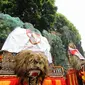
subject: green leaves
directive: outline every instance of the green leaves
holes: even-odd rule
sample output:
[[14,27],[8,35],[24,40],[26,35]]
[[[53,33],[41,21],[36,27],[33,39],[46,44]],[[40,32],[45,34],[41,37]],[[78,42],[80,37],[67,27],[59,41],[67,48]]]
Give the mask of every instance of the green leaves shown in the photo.
[[16,18],[14,17],[9,16],[11,15],[5,14],[0,13],[0,38],[2,38],[6,39],[8,35],[14,28],[18,26],[23,27],[23,23],[24,24],[17,16]]
[[66,54],[66,49],[65,49],[61,39],[62,38],[57,35],[52,33],[48,33],[45,29],[43,32],[43,34],[48,40],[51,46],[51,52],[53,59],[54,66],[55,65],[60,65],[64,67],[66,70],[68,67],[68,60]]
[[[50,30],[48,29],[53,28],[53,25],[55,21],[55,17],[56,11],[57,10],[55,6],[54,5],[54,0],[49,1],[51,0],[10,0],[12,1],[8,0],[3,1],[5,2],[1,1],[0,0],[0,5],[1,3],[0,8],[1,12],[9,14],[13,17],[14,16],[15,16],[19,17],[22,21],[31,23],[33,24],[35,28],[39,29],[41,32],[43,29]],[[5,5],[7,6],[4,6]]]

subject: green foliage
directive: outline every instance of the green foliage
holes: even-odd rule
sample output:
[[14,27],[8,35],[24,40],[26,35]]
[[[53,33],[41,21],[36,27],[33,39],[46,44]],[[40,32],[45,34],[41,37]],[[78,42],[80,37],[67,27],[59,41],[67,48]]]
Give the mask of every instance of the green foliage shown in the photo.
[[80,40],[80,38],[76,36],[79,35],[75,32],[77,31],[71,31],[67,26],[63,26],[60,30],[62,30],[61,38],[64,45],[65,45],[65,46],[67,50],[68,45],[70,42],[74,42],[75,44],[79,42]]
[[80,40],[81,38],[79,33],[75,26],[62,14],[58,13],[56,13],[56,19],[55,26],[54,26],[57,31],[61,33],[62,31],[61,27],[62,28],[65,26],[67,26],[69,30],[70,30],[74,33],[72,34],[75,34],[77,39]]
[[17,16],[16,18],[9,16],[11,15],[5,14],[0,13],[0,38],[6,38],[11,31],[16,27],[18,26],[22,27],[24,23],[21,21],[20,20]]
[[67,48],[68,43],[72,41],[73,42],[77,45],[80,41],[81,39],[81,37],[78,31],[74,25],[62,14],[58,13],[56,15],[56,22],[54,26],[54,30],[55,29],[62,34],[62,39],[63,43]]
[[10,0],[12,1],[8,0],[0,0],[0,12],[5,13],[9,12],[9,15],[13,15],[15,10],[16,10],[16,5],[15,0]]
[[18,26],[22,27],[24,23],[17,17],[11,17],[10,15],[6,14],[0,13],[0,23],[1,21],[2,20],[4,24],[8,27],[14,28]]
[[53,57],[53,61],[55,65],[60,65],[64,67],[66,70],[68,67],[68,60],[66,54],[66,49],[64,49],[64,44],[63,46],[61,38],[57,35],[50,33],[48,33],[48,32],[44,30],[43,33],[43,34],[48,40],[51,46],[51,52]]
[[26,29],[29,29],[36,32],[40,33],[40,31],[34,28],[32,24],[30,23],[25,22],[25,23],[21,21],[18,17],[11,17],[10,15],[6,14],[0,13],[0,38],[6,39],[9,34],[14,28],[18,27],[22,27]]
[[54,29],[62,34],[61,35],[62,42],[65,47],[66,50],[67,48],[69,43],[72,42],[76,45],[78,49],[82,54],[83,55],[84,54],[83,51],[82,47],[80,41],[81,43],[81,37],[78,31],[74,25],[62,14],[58,13],[56,15],[56,22],[54,26]]
[[55,29],[58,30],[60,32],[61,31],[60,28],[64,27],[62,26],[67,26],[67,28],[70,22],[68,19],[67,21],[67,19],[63,14],[57,13],[56,12],[56,16]]
[[0,11],[4,13],[10,14],[12,16],[16,17],[16,16],[20,18],[22,21],[31,23],[33,24],[35,28],[39,29],[41,31],[44,29],[48,30],[48,29],[52,28],[55,21],[55,16],[57,8],[57,7],[54,6],[54,2],[56,1],[52,0],[51,1],[49,0],[10,0],[12,1],[8,0],[4,0],[6,1],[0,1],[0,5],[1,3],[0,7]]

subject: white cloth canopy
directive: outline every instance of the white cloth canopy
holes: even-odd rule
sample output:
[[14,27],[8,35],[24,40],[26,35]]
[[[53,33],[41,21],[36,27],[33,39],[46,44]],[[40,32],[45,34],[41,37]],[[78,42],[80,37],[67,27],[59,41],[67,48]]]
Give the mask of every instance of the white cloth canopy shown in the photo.
[[49,63],[52,63],[52,59],[50,51],[50,46],[48,40],[40,34],[34,32],[28,29],[25,29],[23,28],[18,27],[16,28],[10,33],[5,42],[1,50],[5,50],[10,52],[14,52],[17,53],[23,50],[28,50],[37,51],[41,51],[42,52],[47,56]]

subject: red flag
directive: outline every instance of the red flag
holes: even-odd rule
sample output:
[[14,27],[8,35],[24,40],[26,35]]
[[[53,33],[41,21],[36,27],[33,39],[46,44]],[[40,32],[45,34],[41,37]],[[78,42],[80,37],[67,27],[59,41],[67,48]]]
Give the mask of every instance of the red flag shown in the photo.
[[79,57],[79,59],[85,59],[77,49],[74,49],[70,47],[68,48],[70,53],[73,55],[75,55]]

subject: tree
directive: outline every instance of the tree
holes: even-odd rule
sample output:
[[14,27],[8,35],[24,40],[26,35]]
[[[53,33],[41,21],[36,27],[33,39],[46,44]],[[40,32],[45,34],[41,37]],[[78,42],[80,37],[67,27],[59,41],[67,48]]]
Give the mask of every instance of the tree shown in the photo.
[[50,33],[45,30],[44,29],[43,34],[48,40],[51,46],[51,52],[53,60],[54,65],[58,65],[63,66],[65,70],[68,68],[68,63],[69,65],[68,59],[66,53],[66,49],[65,49],[60,36],[56,34]]
[[13,16],[16,17],[16,16],[20,18],[23,22],[28,22],[33,24],[35,28],[39,29],[41,31],[44,29],[48,30],[53,27],[53,25],[55,21],[55,16],[57,8],[57,7],[54,6],[54,2],[56,1],[52,0],[51,1],[49,0],[10,0],[12,1],[8,0],[4,0],[6,1],[0,1],[1,6],[0,4],[0,10],[1,12],[9,14],[13,17]]
[[62,41],[65,46],[65,48],[66,50],[69,42],[74,42],[74,43],[82,54],[83,54],[83,50],[80,42],[81,42],[81,37],[78,30],[76,28],[63,14],[57,13],[56,14],[56,21],[54,26],[54,30],[58,31],[62,36],[61,37]]
[[17,9],[16,8],[16,4],[15,0],[10,0],[12,1],[8,0],[0,0],[0,12],[2,13],[6,13],[4,14],[8,13],[10,15],[14,15],[14,13]]
[[0,13],[0,38],[5,39],[6,39],[8,35],[14,28],[18,26],[23,27],[24,23],[17,17],[11,17],[10,15],[6,14]]
[[[81,40],[81,37],[78,31],[74,25],[62,14],[60,13],[56,13],[56,21],[54,27],[58,32],[62,33],[62,32],[65,27],[69,27],[67,29],[73,32],[73,33],[76,37],[75,36],[76,40]],[[76,41],[75,42],[76,44]]]
[[54,27],[58,32],[62,31],[59,29],[62,28],[64,26],[70,27],[69,26],[70,21],[62,14],[60,13],[56,13],[56,21]]

